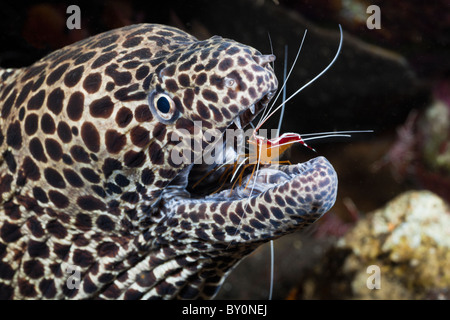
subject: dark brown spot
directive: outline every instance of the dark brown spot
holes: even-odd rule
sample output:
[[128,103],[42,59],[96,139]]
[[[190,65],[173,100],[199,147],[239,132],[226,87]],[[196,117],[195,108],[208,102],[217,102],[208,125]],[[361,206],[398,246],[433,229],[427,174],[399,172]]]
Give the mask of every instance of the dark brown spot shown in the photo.
[[143,48],[134,51],[126,55],[122,58],[121,58],[119,62],[134,59],[132,58],[137,58],[140,60],[146,60],[150,58],[151,58],[152,55],[149,49],[147,48]]
[[13,154],[10,150],[6,150],[3,154],[3,156],[5,160],[7,165],[10,172],[15,173],[15,172],[17,168],[17,163]]
[[135,152],[137,151],[129,150],[124,156],[124,162],[126,166],[131,167],[140,167],[144,164],[146,157],[144,152],[140,151],[141,152]]
[[126,108],[127,107],[123,107],[117,112],[115,120],[118,126],[122,128],[127,126],[131,121],[133,119],[133,115],[130,109]]
[[33,114],[29,114],[25,119],[25,130],[26,134],[30,136],[34,134],[37,130],[38,126],[38,117],[36,114],[32,113]]
[[92,227],[92,220],[90,215],[81,213],[78,213],[76,216],[75,225],[77,228],[83,231],[87,231],[91,229]]
[[186,130],[192,135],[196,134],[195,133],[195,126],[194,122],[188,119],[184,118],[179,118],[176,123],[176,128],[181,130],[182,129]]
[[84,184],[82,180],[78,174],[74,171],[71,169],[66,168],[66,169],[63,170],[64,176],[67,182],[73,186],[79,188],[84,186]]
[[110,129],[105,134],[105,143],[108,151],[111,153],[115,154],[121,151],[126,144],[126,136],[114,130]]
[[211,116],[211,114],[208,108],[204,105],[202,101],[198,100],[200,101],[197,101],[197,111],[199,115],[201,118],[206,120],[210,118]]
[[114,82],[111,82],[111,81],[107,83],[105,87],[105,89],[109,92],[113,90],[114,90],[115,86]]
[[41,224],[37,218],[36,217],[32,217],[27,220],[26,224],[29,230],[31,231],[32,235],[38,238],[42,237],[45,233],[44,229],[42,228]]
[[36,181],[37,180],[40,178],[40,174],[38,166],[35,163],[31,158],[27,156],[24,160],[22,167],[25,175],[28,179]]
[[167,91],[172,92],[176,92],[179,88],[176,81],[172,79],[168,78],[164,83],[166,87]]
[[58,135],[61,140],[65,143],[69,143],[72,139],[72,133],[69,126],[66,122],[61,122],[58,124],[57,131]]
[[181,86],[185,87],[189,87],[190,85],[190,78],[187,74],[183,73],[178,76],[178,82],[179,82]]
[[130,182],[124,175],[120,174],[118,174],[114,179],[118,186],[123,187],[129,186]]
[[226,58],[221,61],[218,66],[219,70],[224,71],[225,71],[232,67],[233,65],[233,60],[230,58]]
[[162,123],[157,123],[154,127],[152,134],[153,138],[158,139],[156,140],[162,141],[165,137],[167,130],[166,131],[166,126]]
[[194,98],[194,91],[191,89],[186,89],[183,96],[183,104],[186,108],[190,110],[192,109],[192,105]]
[[19,121],[23,121],[23,120],[25,116],[25,107],[22,106],[19,111],[18,117],[19,119]]
[[77,249],[74,251],[73,258],[73,262],[77,265],[81,267],[87,267],[89,266],[95,261],[94,258],[90,252],[86,250],[81,249]]
[[87,181],[94,183],[98,183],[100,182],[100,178],[99,175],[97,175],[95,171],[89,168],[81,168],[80,172]]
[[69,64],[67,63],[62,65],[55,70],[48,76],[46,81],[47,85],[51,85],[53,84],[60,79],[63,74],[69,66]]
[[207,100],[212,102],[216,102],[218,101],[218,97],[216,93],[213,91],[208,89],[204,89],[202,92],[202,96]]
[[100,257],[104,257],[106,256],[110,257],[114,257],[118,254],[119,248],[114,242],[107,242],[109,241],[102,243],[97,247],[97,252]]
[[139,89],[139,85],[136,83],[126,87],[122,88],[118,90],[114,93],[114,96],[117,100],[122,101],[135,101],[144,100],[147,96],[148,95],[144,92],[140,91],[135,91]]
[[147,145],[150,141],[149,134],[148,130],[140,126],[137,126],[132,129],[130,133],[130,137],[133,144],[139,147],[143,147]]
[[74,121],[78,121],[81,117],[83,112],[84,106],[84,94],[80,92],[74,92],[70,97],[70,98],[67,105],[67,114],[70,119]]
[[113,64],[107,67],[105,71],[106,75],[110,76],[114,81],[115,85],[121,86],[126,85],[130,83],[132,78],[130,72],[128,71],[121,72],[116,70],[118,66],[119,65]]
[[210,112],[211,110],[213,115],[214,120],[218,122],[222,122],[223,120],[223,116],[221,112],[215,107],[213,105],[209,105]]
[[15,122],[9,125],[6,135],[6,141],[8,145],[15,149],[20,149],[20,148],[22,144],[22,137],[20,123],[17,119]]
[[48,202],[48,198],[45,192],[42,188],[38,187],[34,187],[33,190],[33,195],[36,199],[37,200],[43,203],[47,203]]
[[73,165],[74,162],[73,161],[71,157],[67,154],[63,154],[62,157],[63,162],[68,165]]
[[90,109],[90,114],[94,117],[100,118],[104,118],[106,119],[110,117],[113,111],[114,107],[114,105],[109,96],[105,96],[92,102],[89,107]]
[[17,92],[15,89],[10,95],[3,105],[1,115],[1,117],[5,119],[10,113],[10,112],[15,100]]
[[74,65],[76,65],[87,62],[88,61],[94,56],[95,56],[96,52],[94,51],[89,52],[85,53],[80,56],[74,61]]
[[40,242],[32,240],[30,240],[28,246],[28,253],[31,257],[35,257],[46,258],[49,256],[49,249],[46,243],[44,242]]
[[143,170],[141,174],[141,182],[145,185],[149,185],[153,183],[155,178],[153,171],[148,168],[147,168]]
[[[33,83],[33,81],[29,81],[22,89],[16,101],[16,107],[19,107],[25,100],[28,96],[31,90]],[[7,99],[9,99],[12,97],[10,96],[11,97]]]
[[92,63],[91,68],[94,69],[100,67],[109,62],[114,58],[117,56],[117,52],[113,51],[104,54],[100,56]]
[[123,65],[124,68],[129,69],[136,69],[140,64],[141,66],[141,62],[139,61],[131,61],[129,62],[128,62],[124,64]]
[[83,83],[83,88],[89,93],[94,93],[98,91],[100,87],[102,82],[102,78],[100,73],[90,73],[85,79]]
[[222,225],[226,222],[225,221],[222,215],[216,214],[214,214],[213,217],[214,220],[217,224]]
[[[183,63],[179,66],[179,71],[186,71],[190,69],[197,61],[197,57],[196,55],[192,56],[191,52],[187,53],[185,57],[188,58],[188,57],[192,57],[191,59]],[[179,59],[182,61],[183,61],[183,59]]]
[[121,162],[115,159],[109,158],[107,158],[104,162],[104,164],[102,168],[102,170],[105,176],[105,178],[109,178],[113,171],[118,170],[122,169],[122,165]]
[[38,138],[34,138],[30,141],[29,145],[29,149],[33,157],[37,160],[45,163],[46,161],[47,163],[47,157],[45,156],[43,147],[39,139]]
[[198,86],[202,86],[206,81],[207,80],[207,76],[205,72],[203,72],[199,74],[195,80],[195,82]]
[[145,78],[148,74],[150,70],[148,66],[141,66],[136,72],[136,78],[137,80],[141,80]]
[[50,110],[56,115],[59,115],[63,107],[64,93],[60,88],[55,88],[49,95],[47,101],[47,105]]
[[218,63],[218,59],[211,59],[205,66],[205,71],[209,71],[215,67]]
[[80,80],[82,75],[83,75],[84,67],[82,66],[80,66],[75,69],[74,69],[67,73],[64,79],[64,84],[68,87],[72,87],[76,85]]
[[164,154],[159,144],[155,142],[151,143],[148,149],[149,153],[150,159],[154,165],[155,164],[160,165],[164,163]]
[[58,221],[56,220],[52,220],[47,223],[46,228],[48,232],[57,238],[62,239],[66,237],[67,236],[67,232],[66,228]]
[[52,116],[50,114],[46,113],[41,117],[40,125],[41,129],[44,133],[51,134],[53,134],[55,131],[56,130],[55,123]]
[[74,160],[78,162],[89,163],[90,161],[89,155],[85,150],[83,147],[79,146],[75,145],[77,146],[73,146],[70,150],[70,152]]
[[5,221],[0,229],[0,239],[1,237],[4,242],[13,242],[17,241],[21,236],[22,238],[22,234],[20,230],[20,226],[14,224],[8,223],[10,222]]
[[137,203],[139,201],[139,197],[138,193],[134,192],[127,192],[123,194],[120,199],[123,201],[133,204]]
[[46,168],[44,171],[44,175],[48,183],[52,186],[58,188],[65,188],[66,185],[63,178],[59,172],[52,168]]
[[77,204],[79,205],[81,209],[89,211],[100,210],[105,210],[106,208],[105,203],[99,199],[95,197],[91,196],[79,196],[77,200]]
[[100,215],[98,219],[96,220],[96,224],[98,228],[104,231],[108,231],[107,232],[114,230],[115,226],[115,224],[110,217],[109,217],[105,215]]
[[135,109],[134,115],[137,122],[147,122],[152,120],[152,115],[148,105],[144,104],[139,106]]
[[19,291],[22,296],[30,298],[35,297],[37,293],[35,287],[25,279],[19,279],[18,281],[18,285]]
[[143,39],[141,38],[143,37],[131,37],[133,38],[129,38],[125,41],[122,44],[123,47],[126,48],[134,47],[140,44]]
[[81,128],[81,136],[83,140],[83,141],[88,149],[93,152],[98,152],[100,148],[100,136],[98,131],[94,125],[90,122],[84,122]]

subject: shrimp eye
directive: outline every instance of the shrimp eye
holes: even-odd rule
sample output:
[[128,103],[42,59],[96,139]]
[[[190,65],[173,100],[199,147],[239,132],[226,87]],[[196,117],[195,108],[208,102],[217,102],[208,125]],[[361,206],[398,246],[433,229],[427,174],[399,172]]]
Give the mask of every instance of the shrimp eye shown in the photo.
[[178,118],[179,113],[176,108],[174,102],[170,96],[164,93],[153,91],[149,97],[149,104],[151,110],[160,121],[166,124],[171,123]]

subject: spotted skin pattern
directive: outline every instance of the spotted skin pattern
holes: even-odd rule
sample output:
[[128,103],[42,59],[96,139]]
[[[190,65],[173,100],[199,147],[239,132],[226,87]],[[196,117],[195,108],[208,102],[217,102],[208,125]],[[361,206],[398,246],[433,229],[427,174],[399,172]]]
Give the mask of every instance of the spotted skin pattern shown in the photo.
[[[192,166],[188,163],[174,164],[169,154],[179,146],[171,137],[176,134],[187,140],[195,131],[194,121],[201,121],[202,130],[213,129],[224,132],[237,116],[248,119],[254,117],[247,108],[257,102],[257,112],[264,108],[277,87],[277,80],[268,61],[273,59],[248,46],[216,36],[203,41],[172,27],[150,24],[140,24],[110,31],[73,44],[52,53],[30,66],[19,69],[1,69],[0,77],[0,299],[188,299],[213,297],[233,266],[262,243],[302,228],[316,220],[334,204],[337,190],[336,172],[325,158],[319,157],[303,164],[283,167],[270,177],[272,182],[267,189],[250,197],[222,199],[211,196],[196,196],[186,191],[187,177]],[[176,109],[171,120],[161,120],[149,95],[165,92],[173,101]],[[78,271],[80,281],[73,288],[73,269]],[[203,148],[212,142],[201,140]],[[199,157],[199,151],[193,151],[193,158]]]

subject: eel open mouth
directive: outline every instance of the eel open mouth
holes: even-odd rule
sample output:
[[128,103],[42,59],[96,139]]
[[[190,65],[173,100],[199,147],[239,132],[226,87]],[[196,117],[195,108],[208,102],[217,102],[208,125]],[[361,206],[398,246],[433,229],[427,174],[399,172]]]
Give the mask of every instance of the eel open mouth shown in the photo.
[[[192,212],[196,215],[199,209],[205,214],[213,215],[217,212],[225,217],[230,217],[235,228],[240,226],[240,219],[249,214],[246,218],[252,227],[266,230],[265,239],[278,236],[295,229],[313,222],[321,216],[333,206],[336,198],[337,190],[337,175],[331,164],[323,157],[317,157],[306,162],[292,165],[264,164],[249,164],[245,158],[239,158],[236,145],[224,142],[219,145],[217,158],[227,159],[232,161],[195,164],[191,164],[187,167],[165,188],[163,197],[166,201],[166,210],[170,212],[176,212],[178,206],[182,206],[182,213]],[[256,116],[258,112],[264,109],[270,97],[266,96],[236,116],[243,128]],[[238,234],[244,239],[258,239],[257,235],[250,232],[248,228],[239,232],[227,229],[228,236],[232,238]],[[237,129],[235,119],[227,127]],[[235,166],[242,162],[238,172]]]
[[[237,151],[237,140],[230,143],[225,136],[222,147],[216,156],[221,162],[210,164],[196,164],[189,168],[188,181],[186,188],[192,198],[221,201],[230,201],[248,198],[255,197],[270,189],[299,177],[306,172],[313,170],[317,162],[328,162],[325,158],[321,157],[302,163],[292,165],[270,164],[259,164],[255,163],[249,164],[242,153]],[[227,129],[235,130],[240,129],[245,129],[253,119],[255,119],[260,112],[265,109],[275,92],[269,92],[260,99],[236,116],[230,123]]]

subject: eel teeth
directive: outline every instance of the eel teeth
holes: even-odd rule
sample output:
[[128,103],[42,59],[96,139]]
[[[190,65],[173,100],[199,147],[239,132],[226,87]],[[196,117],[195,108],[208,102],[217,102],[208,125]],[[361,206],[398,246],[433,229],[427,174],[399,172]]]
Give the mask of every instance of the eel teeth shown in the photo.
[[234,122],[238,129],[242,129],[242,127],[239,116],[235,118],[233,122]]
[[249,107],[249,108],[252,114],[255,114],[255,105],[254,104]]

